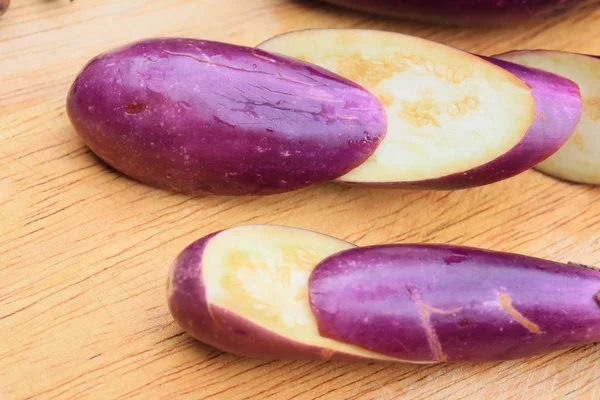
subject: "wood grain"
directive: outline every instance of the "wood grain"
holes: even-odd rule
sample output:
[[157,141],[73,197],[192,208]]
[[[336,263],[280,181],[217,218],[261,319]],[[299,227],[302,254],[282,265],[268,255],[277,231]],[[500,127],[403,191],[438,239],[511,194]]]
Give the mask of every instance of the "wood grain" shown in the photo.
[[65,97],[71,82],[84,63],[99,52],[142,38],[160,36],[185,36],[253,45],[284,31],[313,27],[362,27],[410,33],[487,55],[522,48],[548,48],[600,54],[600,9],[585,5],[567,16],[517,27],[462,29],[389,20],[305,1],[263,0],[125,0],[14,0],[10,10],[0,21],[0,362],[0,399],[156,398],[167,399],[499,399],[600,399],[600,346],[589,346],[522,361],[477,365],[448,365],[428,366],[267,361],[237,358],[193,341],[174,324],[165,305],[166,270],[178,252],[190,242],[214,230],[245,223],[273,223],[303,227],[344,238],[362,245],[397,242],[433,242],[463,244],[587,264],[600,264],[600,188],[570,185],[531,171],[499,184],[458,192],[435,192],[362,189],[329,184],[284,195],[258,198],[194,197],[153,189],[125,178],[101,164],[75,135],[65,114]]

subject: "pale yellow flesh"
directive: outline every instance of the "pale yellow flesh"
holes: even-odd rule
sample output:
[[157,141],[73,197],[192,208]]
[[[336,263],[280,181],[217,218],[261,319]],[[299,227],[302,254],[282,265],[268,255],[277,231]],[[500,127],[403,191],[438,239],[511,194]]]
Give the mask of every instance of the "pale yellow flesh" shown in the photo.
[[587,56],[562,52],[546,51],[527,52],[521,52],[511,53],[498,57],[523,65],[540,69],[566,77],[579,85],[582,97],[583,111],[581,119],[575,133],[566,144],[561,147],[555,154],[537,166],[536,169],[553,176],[571,181],[590,184],[600,184],[600,60]]
[[202,270],[208,303],[228,310],[270,331],[290,339],[290,344],[296,342],[329,350],[375,359],[390,360],[394,359],[350,345],[322,337],[318,334],[316,322],[310,307],[308,295],[308,279],[313,269],[320,261],[337,252],[355,247],[350,243],[318,233],[289,227],[262,225],[253,225],[233,228],[223,231],[210,240],[203,253]]
[[378,97],[386,109],[388,120],[387,136],[370,159],[344,176],[340,180],[350,182],[407,182],[433,179],[470,170],[497,158],[513,148],[523,137],[534,120],[535,104],[529,88],[513,74],[475,56],[440,44],[409,36],[389,32],[346,29],[317,29],[289,33],[274,38],[260,45],[261,49],[302,59],[325,68],[361,85]]

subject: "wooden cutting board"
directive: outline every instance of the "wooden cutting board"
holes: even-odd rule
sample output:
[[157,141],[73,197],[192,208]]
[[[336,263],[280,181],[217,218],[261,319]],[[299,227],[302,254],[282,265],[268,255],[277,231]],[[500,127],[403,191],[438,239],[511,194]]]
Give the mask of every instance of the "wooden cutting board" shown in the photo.
[[260,0],[16,0],[0,22],[0,399],[49,398],[232,399],[495,399],[600,398],[600,346],[590,346],[521,361],[474,365],[445,365],[429,366],[268,361],[238,358],[193,341],[174,324],[165,305],[166,271],[178,252],[190,242],[210,232],[238,224],[273,223],[313,229],[363,245],[398,242],[439,242],[483,247],[566,261],[600,265],[600,188],[563,183],[532,171],[489,187],[453,192],[437,192],[363,189],[329,184],[283,195],[257,198],[194,197],[158,190],[134,182],[100,164],[73,132],[65,113],[65,97],[71,82],[87,60],[96,54],[131,41],[152,36],[182,36],[223,41],[252,46],[276,34],[309,27],[362,27],[409,33],[486,55],[522,48],[548,48],[600,54],[600,9],[586,6],[566,16],[516,27],[468,29],[401,22],[325,6],[310,1]]

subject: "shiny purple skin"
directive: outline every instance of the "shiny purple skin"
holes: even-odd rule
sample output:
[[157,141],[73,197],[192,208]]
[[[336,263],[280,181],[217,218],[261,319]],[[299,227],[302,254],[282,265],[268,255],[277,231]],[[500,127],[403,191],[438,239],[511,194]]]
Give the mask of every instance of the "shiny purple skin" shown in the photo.
[[359,10],[382,15],[388,17],[395,17],[446,24],[483,25],[503,25],[538,18],[547,17],[551,14],[566,10],[580,4],[582,0],[446,0],[323,0],[326,2]]
[[218,232],[194,242],[180,253],[171,269],[168,284],[168,307],[174,319],[183,330],[196,339],[222,351],[247,357],[276,360],[334,360],[353,361],[368,360],[363,358],[303,344],[278,335],[259,326],[240,316],[220,307],[208,304],[206,300],[206,291],[202,276],[202,258],[204,250],[211,238],[218,234]]
[[359,86],[319,67],[296,60],[250,48],[221,43],[189,39],[152,39],[132,44],[101,55],[90,61],[74,82],[67,99],[67,111],[74,128],[94,153],[117,170],[144,183],[187,193],[210,193],[224,195],[259,195],[281,193],[319,184],[338,178],[362,163],[374,152],[388,129],[384,108],[375,97]]
[[482,186],[498,182],[512,177],[532,168],[558,151],[575,132],[582,116],[582,101],[579,86],[566,78],[544,71],[525,67],[506,61],[480,56],[482,58],[514,74],[531,88],[535,104],[535,120],[520,142],[503,155],[487,163],[470,170],[437,178],[414,182],[364,183],[342,182],[349,185],[376,187],[388,187],[418,189],[455,190]]
[[515,254],[494,252],[471,248],[440,245],[386,245],[352,249],[334,255],[325,260],[314,270],[309,283],[310,301],[322,336],[348,343],[391,356],[413,361],[466,362],[488,362],[529,357],[571,347],[600,341],[600,271]]

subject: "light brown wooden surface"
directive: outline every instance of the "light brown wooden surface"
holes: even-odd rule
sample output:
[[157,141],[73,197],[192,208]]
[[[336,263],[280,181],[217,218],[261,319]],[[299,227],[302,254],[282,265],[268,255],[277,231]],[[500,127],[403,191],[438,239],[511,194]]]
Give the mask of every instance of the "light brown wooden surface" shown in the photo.
[[303,227],[344,238],[362,245],[397,242],[443,242],[491,248],[566,261],[600,265],[600,188],[570,185],[530,171],[512,179],[486,187],[458,192],[436,192],[362,189],[330,184],[284,195],[259,198],[192,197],[154,189],[125,178],[101,165],[74,133],[65,114],[65,99],[69,86],[84,63],[98,53],[134,40],[154,36],[185,36],[254,45],[274,35],[291,30],[312,27],[364,27],[410,33],[487,55],[518,48],[549,48],[600,54],[600,9],[588,7],[561,18],[518,27],[494,29],[461,29],[395,21],[306,2],[273,0],[14,0],[10,11],[0,19],[0,399],[45,398],[238,399],[493,399],[600,398],[600,346],[588,346],[529,360],[480,365],[448,365],[428,366],[267,361],[237,358],[193,341],[174,324],[165,305],[166,272],[175,255],[190,242],[212,231],[238,224],[273,223]]

